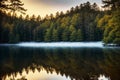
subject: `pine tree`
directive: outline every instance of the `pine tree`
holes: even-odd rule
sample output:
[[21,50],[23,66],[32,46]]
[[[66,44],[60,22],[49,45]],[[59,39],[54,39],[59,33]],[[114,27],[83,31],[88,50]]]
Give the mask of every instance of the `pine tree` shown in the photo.
[[70,36],[70,41],[74,42],[75,40],[76,42],[77,33],[75,29],[74,32],[73,30]]
[[120,39],[120,35],[119,37],[120,33],[120,22],[119,24],[120,20],[120,14],[119,16],[120,12],[120,11],[118,10],[114,12],[113,17],[109,20],[108,21],[107,25],[105,26],[104,37],[103,41],[107,44],[110,43],[112,43],[120,45],[119,41]]
[[44,41],[48,42],[52,41],[52,29],[50,28],[51,29],[47,29],[44,37]]
[[59,41],[58,32],[58,30],[54,29],[53,28],[52,39],[52,40],[56,42]]
[[20,12],[24,14],[25,14],[26,9],[23,8],[23,4],[24,5],[21,1],[22,0],[10,0],[10,4],[9,7],[12,11],[13,13],[13,17],[15,15],[16,11]]
[[69,41],[69,34],[70,36],[68,29],[69,28],[65,28],[62,34],[62,41]]
[[102,1],[104,5],[104,6],[102,7],[107,8],[113,9],[120,8],[120,1],[118,0],[102,0]]
[[78,42],[83,41],[83,38],[82,33],[80,29],[78,29],[76,36],[76,41]]

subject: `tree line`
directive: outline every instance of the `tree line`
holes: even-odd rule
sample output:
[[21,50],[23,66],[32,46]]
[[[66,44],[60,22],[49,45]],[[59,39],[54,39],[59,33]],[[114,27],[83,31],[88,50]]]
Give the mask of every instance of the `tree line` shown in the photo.
[[102,14],[102,12],[100,12],[98,7],[96,3],[95,2],[92,6],[88,1],[87,3],[81,4],[80,6],[76,6],[74,9],[73,7],[65,13],[61,12],[57,12],[55,17],[52,13],[50,16],[46,15],[47,16],[43,19],[42,20],[40,16],[37,17],[34,15],[31,17],[30,18],[28,14],[24,19],[22,16],[22,14],[18,19],[17,15],[14,14],[14,16],[10,13],[4,16],[2,22],[1,42],[12,42],[29,41],[44,41],[48,42],[55,41],[94,41],[101,40],[102,36],[101,33],[102,35],[101,31],[97,26],[96,18],[99,18]]
[[[68,41],[80,42],[81,41],[99,41],[103,40],[106,43],[115,43],[120,44],[120,30],[119,19],[120,21],[119,14],[120,13],[119,6],[119,1],[116,1],[114,2],[111,0],[114,5],[109,1],[105,0],[103,0],[104,6],[106,10],[107,7],[107,10],[101,11],[97,4],[95,3],[92,4],[89,2],[84,3],[79,5],[80,6],[72,7],[69,11],[68,9],[65,13],[61,11],[62,12],[57,12],[56,15],[50,14],[51,15],[46,15],[43,19],[39,16],[36,17],[35,15],[32,16],[26,15],[25,19],[21,14],[19,17],[15,14],[17,10],[18,9],[14,9],[14,7],[6,8],[7,7],[2,8],[1,6],[0,16],[2,20],[1,19],[0,28],[0,42],[3,43],[9,42],[12,43],[29,41],[48,42]],[[27,9],[25,9],[21,6],[23,5],[22,2],[21,3],[22,5],[16,5],[17,7],[21,7],[19,11],[23,13]],[[12,13],[5,13],[5,11],[3,10],[11,9],[13,8]],[[16,1],[20,4],[20,0],[14,0]],[[107,27],[110,26],[112,27]]]
[[107,44],[113,43],[118,45],[119,47],[120,45],[120,0],[103,0],[104,6],[103,7],[108,9],[109,10],[108,13],[105,14],[100,20],[100,25],[101,23],[100,28],[101,26],[104,30],[103,41],[106,45]]

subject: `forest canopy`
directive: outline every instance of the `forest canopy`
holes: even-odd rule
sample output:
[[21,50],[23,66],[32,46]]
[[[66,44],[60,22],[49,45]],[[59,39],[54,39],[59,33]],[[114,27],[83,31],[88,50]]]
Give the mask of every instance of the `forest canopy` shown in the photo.
[[[16,11],[17,12],[25,13],[26,9],[23,8],[23,4],[24,5],[20,0],[9,0],[9,1],[9,5],[5,4],[5,1],[8,1],[8,0],[1,0],[0,3],[0,16],[1,20],[0,25],[0,43],[7,43],[26,42],[30,41],[45,42],[52,42],[69,41],[73,42],[88,41],[99,41],[103,40],[103,42],[107,44],[109,43],[120,44],[120,1],[118,0],[102,0],[103,4],[104,11],[101,11],[99,7],[96,3],[90,4],[92,3],[88,2],[78,5],[80,6],[72,7],[69,11],[68,9],[65,13],[61,11],[62,12],[57,12],[56,15],[51,14],[46,16],[45,18],[41,18],[41,16],[37,16],[37,17],[34,15],[31,16],[27,15],[24,18],[21,14],[19,17],[16,15]],[[5,11],[9,10],[8,9],[12,12],[5,12]]]

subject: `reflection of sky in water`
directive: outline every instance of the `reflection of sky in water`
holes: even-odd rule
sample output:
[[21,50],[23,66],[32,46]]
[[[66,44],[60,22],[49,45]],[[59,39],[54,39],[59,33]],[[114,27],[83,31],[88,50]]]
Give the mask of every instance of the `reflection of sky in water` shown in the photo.
[[[28,74],[24,69],[21,75],[18,73],[14,78],[16,80],[21,79],[19,80],[23,80],[20,78],[23,78],[29,80],[71,80],[69,76],[65,77],[67,76],[58,74],[54,71],[52,73],[50,72],[47,73],[45,69],[43,69],[39,72],[36,68],[34,71],[34,72],[31,70],[29,70]],[[96,79],[101,80],[110,80],[110,77],[107,77],[103,75],[101,75]],[[13,76],[12,74],[11,76],[7,76],[5,79],[5,80],[9,80],[13,79]],[[73,80],[75,80],[74,78]],[[92,77],[91,76],[91,78],[92,78]],[[94,79],[94,78],[93,77],[93,79]]]
[[98,80],[111,80],[110,77],[105,77],[104,75],[100,75],[98,78]]
[[[27,74],[25,70],[23,70],[22,75],[18,74],[17,75],[15,78],[15,80],[20,79],[23,77],[24,77],[28,80],[70,80],[70,77],[66,77],[65,75],[61,76],[62,75],[55,73],[57,72],[49,73],[51,72],[48,73],[43,69],[39,72],[36,68],[34,72],[30,70],[28,74]],[[14,77],[12,75],[8,77],[8,75],[5,80],[11,80],[9,79]]]

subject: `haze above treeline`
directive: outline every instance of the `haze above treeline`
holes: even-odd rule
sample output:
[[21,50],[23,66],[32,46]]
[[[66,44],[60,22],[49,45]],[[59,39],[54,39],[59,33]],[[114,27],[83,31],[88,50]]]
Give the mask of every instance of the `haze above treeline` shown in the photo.
[[91,2],[92,5],[94,2],[98,4],[99,8],[100,6],[101,8],[102,4],[101,0],[22,0],[24,4],[24,6],[23,7],[27,9],[26,14],[28,14],[30,16],[34,15],[33,14],[37,16],[40,15],[42,18],[46,16],[46,14],[50,15],[51,13],[55,15],[57,11],[59,12],[63,11],[64,13],[72,7],[74,7],[78,5],[79,7],[80,3],[84,3],[88,1]]

